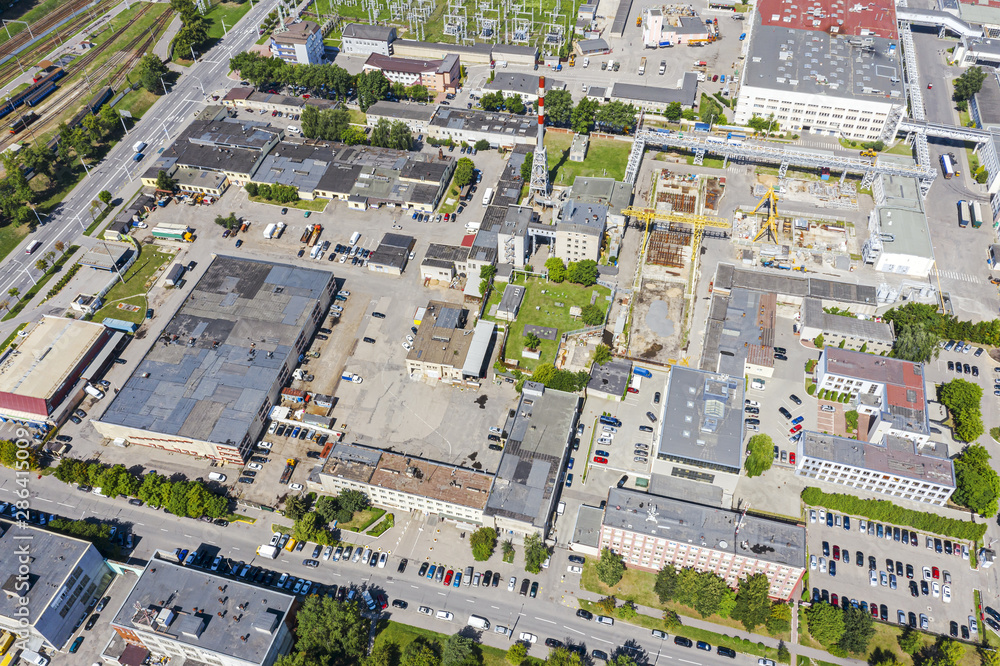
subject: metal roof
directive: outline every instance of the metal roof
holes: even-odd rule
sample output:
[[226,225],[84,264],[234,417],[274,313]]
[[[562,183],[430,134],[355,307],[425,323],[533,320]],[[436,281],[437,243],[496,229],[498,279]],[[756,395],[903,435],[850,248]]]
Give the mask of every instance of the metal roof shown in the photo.
[[481,319],[476,325],[475,332],[471,345],[468,350],[462,370],[463,375],[469,377],[480,377],[488,357],[496,327],[495,323]]

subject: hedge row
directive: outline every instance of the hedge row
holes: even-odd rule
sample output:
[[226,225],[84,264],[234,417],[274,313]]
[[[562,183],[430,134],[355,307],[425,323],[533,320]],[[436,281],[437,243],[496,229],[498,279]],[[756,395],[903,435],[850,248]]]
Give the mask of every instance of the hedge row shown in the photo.
[[834,402],[845,403],[849,402],[851,398],[850,393],[840,393],[826,389],[820,389],[818,397],[821,400],[825,400]]
[[78,271],[80,267],[80,263],[76,263],[69,269],[65,275],[61,277],[59,281],[47,292],[45,300],[48,300],[58,294],[61,290],[73,277]]
[[972,542],[980,542],[988,525],[943,517],[927,512],[905,509],[887,500],[862,499],[851,495],[832,493],[826,493],[815,487],[806,487],[801,494],[802,501],[808,506],[819,506],[846,514],[900,526],[907,526],[928,533],[951,537]]

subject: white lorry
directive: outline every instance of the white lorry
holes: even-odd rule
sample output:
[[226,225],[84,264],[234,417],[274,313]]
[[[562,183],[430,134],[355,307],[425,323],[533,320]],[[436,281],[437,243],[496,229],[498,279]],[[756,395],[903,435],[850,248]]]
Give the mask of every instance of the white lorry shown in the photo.
[[268,224],[264,230],[263,235],[265,239],[270,239],[274,238],[274,234],[277,229],[277,224],[273,223]]

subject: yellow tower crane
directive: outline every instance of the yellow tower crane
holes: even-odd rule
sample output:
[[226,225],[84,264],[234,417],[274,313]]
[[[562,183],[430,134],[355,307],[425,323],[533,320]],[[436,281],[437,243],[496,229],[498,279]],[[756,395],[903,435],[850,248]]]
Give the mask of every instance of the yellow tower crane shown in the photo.
[[777,220],[778,212],[777,205],[778,197],[773,187],[770,187],[767,192],[761,199],[751,213],[756,214],[762,207],[766,205],[768,209],[768,216],[765,222],[761,226],[759,231],[752,241],[756,242],[767,236],[772,242],[777,243]]
[[621,211],[623,215],[642,221],[645,228],[644,236],[639,256],[644,256],[652,226],[653,220],[689,224],[693,226],[692,241],[692,267],[696,264],[705,227],[729,228],[730,224],[727,219],[709,216],[659,212],[653,208],[630,207]]

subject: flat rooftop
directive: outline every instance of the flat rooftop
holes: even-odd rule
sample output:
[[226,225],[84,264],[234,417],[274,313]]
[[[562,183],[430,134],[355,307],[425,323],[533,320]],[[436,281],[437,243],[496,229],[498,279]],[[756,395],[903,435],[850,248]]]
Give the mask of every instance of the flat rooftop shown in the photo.
[[947,445],[933,443],[921,446],[909,440],[893,436],[887,437],[884,445],[811,431],[804,431],[802,441],[802,451],[804,456],[915,480],[930,482],[948,487],[955,487],[954,472],[952,462],[947,455]]
[[617,396],[624,396],[632,370],[632,362],[627,360],[613,360],[603,365],[593,364],[591,369],[590,376],[587,386],[587,391],[598,391]]
[[603,523],[607,527],[634,532],[679,543],[698,546],[802,569],[806,566],[806,527],[747,514],[741,520],[739,511],[709,507],[679,499],[626,489],[610,488]]
[[[89,542],[29,526],[19,526],[4,520],[0,520],[0,551],[7,555],[0,559],[0,583],[5,593],[0,596],[0,616],[7,618],[17,618],[16,610],[21,607],[17,596],[27,598],[28,618],[35,621],[63,590],[67,580],[77,567],[79,561],[92,546]],[[20,546],[30,544],[30,561],[22,563],[14,555]],[[27,581],[21,580],[20,584],[28,583],[28,589],[15,588],[22,564],[28,567]],[[31,538],[26,542],[22,537]]]
[[108,240],[99,242],[88,250],[78,261],[80,265],[97,269],[110,271],[124,263],[134,250],[134,246],[129,243]]
[[[148,563],[125,601],[114,617],[112,624],[127,630],[154,632],[178,642],[255,664],[263,662],[295,602],[295,596],[269,588],[264,588],[154,557]],[[226,585],[225,592],[220,594],[220,585]]]
[[934,259],[934,251],[926,215],[923,208],[916,179],[894,176],[883,176],[883,187],[886,194],[886,203],[876,209],[880,229],[883,235],[883,252]]
[[434,115],[437,109],[435,105],[406,104],[395,102],[383,101],[377,102],[368,108],[366,112],[366,116],[371,116],[411,120],[425,122],[429,122]]
[[896,385],[914,390],[923,396],[925,380],[923,370],[923,364],[835,347],[825,347],[821,355],[822,371],[872,382]]
[[773,292],[780,295],[796,297],[810,296],[826,300],[863,304],[876,304],[877,287],[869,285],[836,281],[826,279],[794,276],[783,273],[776,273],[738,268],[732,264],[720,263],[717,268],[715,284],[717,289],[731,289],[739,287],[765,292]]
[[30,397],[48,401],[105,333],[105,327],[101,324],[45,315],[28,330],[27,336],[19,339],[18,347],[0,361],[0,394],[5,393],[21,397]]
[[[773,365],[773,352],[776,311],[776,295],[735,287],[727,298],[714,293],[709,319],[709,334],[704,348],[702,368],[734,376],[744,375],[746,361],[763,366]],[[716,321],[719,335],[714,334]]]
[[620,214],[622,209],[632,204],[632,186],[626,183],[620,182],[612,178],[577,176],[574,181],[568,197],[580,202],[602,204],[608,206],[610,214]]
[[829,0],[825,2],[810,0],[803,2],[796,0],[761,0],[756,6],[764,26],[782,26],[798,30],[836,34],[859,37],[872,35],[894,40],[897,36],[895,4],[892,0],[875,0],[862,5],[848,0]]
[[562,218],[557,224],[557,230],[575,233],[583,233],[599,237],[604,233],[608,211],[608,206],[601,204],[579,202],[572,198],[568,198],[563,206]]
[[806,298],[803,303],[801,324],[806,327],[811,327],[862,340],[871,340],[889,343],[893,342],[892,326],[888,323],[854,317],[828,313],[823,310],[821,301],[813,298]]
[[[535,94],[539,91],[540,76],[497,71],[492,81],[485,84],[483,88],[490,91],[515,92],[521,94]],[[566,83],[544,75],[545,81],[545,91],[556,90],[562,90],[566,88]]]
[[560,469],[575,426],[580,399],[576,394],[546,388],[534,382],[526,382],[518,407],[509,413],[504,427],[507,437],[493,489],[486,508],[486,515],[497,515],[529,523],[541,529],[548,521],[559,480]]
[[489,112],[472,109],[460,109],[449,107],[439,107],[438,111],[431,120],[431,125],[455,131],[473,131],[498,135],[514,137],[534,136],[537,131],[537,118],[530,116],[526,116],[497,112]]
[[669,459],[699,466],[723,467],[736,474],[742,466],[744,389],[743,375],[730,376],[675,365],[671,369],[666,391],[664,410],[659,422],[659,441],[657,454],[660,459]]
[[693,107],[697,100],[697,73],[687,72],[682,76],[680,88],[669,88],[661,86],[648,86],[618,82],[613,83],[608,97],[613,99],[666,104],[676,102],[688,107]]
[[182,305],[166,325],[157,343],[152,346],[102,416],[101,421],[153,432],[239,447],[262,405],[267,402],[283,368],[294,364],[298,354],[295,344],[304,330],[307,334],[315,327],[313,316],[334,278],[331,273],[311,268],[220,255],[214,259]]
[[413,347],[407,354],[407,360],[452,367],[462,367],[472,343],[475,329],[467,326],[469,311],[460,305],[438,301],[429,301],[423,318],[414,339]]

